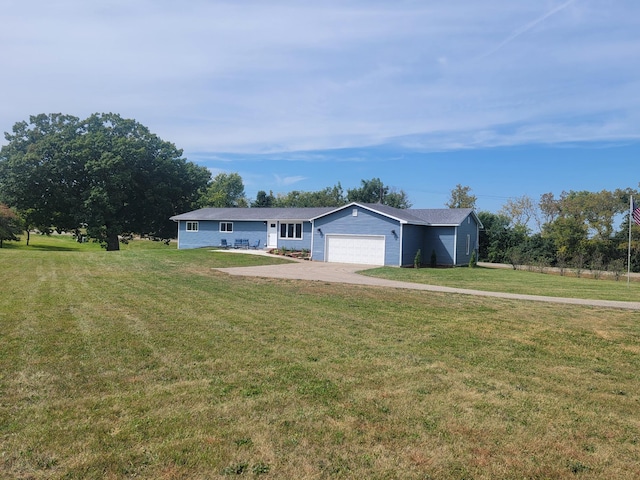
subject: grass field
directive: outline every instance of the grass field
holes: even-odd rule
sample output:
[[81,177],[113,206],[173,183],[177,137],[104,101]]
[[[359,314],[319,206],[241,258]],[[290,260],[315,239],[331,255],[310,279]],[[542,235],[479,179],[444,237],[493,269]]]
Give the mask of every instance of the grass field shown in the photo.
[[625,301],[640,301],[640,283],[636,279],[628,284],[626,276],[617,281],[611,278],[580,278],[520,270],[488,268],[424,268],[418,269],[408,268],[380,267],[361,272],[366,275],[394,280],[479,290],[507,292],[511,293],[560,297]]
[[66,238],[32,237],[32,245],[0,249],[0,478],[36,479],[125,478],[172,479],[226,478],[493,479],[639,479],[640,475],[640,313],[634,312],[312,282],[231,277],[215,271],[213,267],[282,260],[199,250],[181,251],[157,242],[137,241],[118,252],[105,252],[91,244],[77,244]]

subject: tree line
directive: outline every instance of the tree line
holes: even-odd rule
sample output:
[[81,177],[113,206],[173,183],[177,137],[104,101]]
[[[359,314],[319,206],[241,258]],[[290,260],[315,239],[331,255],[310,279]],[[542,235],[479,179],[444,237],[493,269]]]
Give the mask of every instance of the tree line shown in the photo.
[[527,196],[509,199],[497,213],[479,211],[478,215],[485,228],[480,232],[479,255],[480,260],[498,263],[509,263],[515,268],[519,265],[558,267],[562,273],[569,268],[579,275],[582,270],[589,269],[597,275],[606,269],[617,277],[626,270],[629,245],[629,224],[631,220],[631,271],[640,271],[640,228],[629,218],[630,196],[636,196],[639,191],[628,188],[613,191],[603,190],[599,192],[579,191],[564,191],[557,197],[552,193],[544,193],[537,201]]
[[271,208],[333,207],[338,207],[351,202],[372,203],[379,203],[398,208],[410,208],[412,205],[405,191],[386,186],[378,177],[368,180],[362,179],[359,187],[347,189],[346,193],[340,183],[317,191],[306,191],[294,190],[285,194],[279,193],[275,195],[271,189],[268,194],[265,190],[258,191],[255,200],[251,200],[246,197],[242,177],[237,173],[220,173],[214,177],[199,203],[204,207],[238,207]]

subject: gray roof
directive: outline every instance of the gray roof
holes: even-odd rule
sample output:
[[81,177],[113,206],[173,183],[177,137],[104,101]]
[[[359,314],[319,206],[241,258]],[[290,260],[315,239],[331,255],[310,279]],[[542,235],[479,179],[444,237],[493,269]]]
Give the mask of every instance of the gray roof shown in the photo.
[[355,202],[341,207],[284,208],[204,208],[171,217],[172,221],[204,221],[208,220],[221,221],[259,221],[282,220],[310,221],[324,216],[329,213],[357,205],[395,219],[403,223],[417,225],[456,226],[461,224],[471,213],[482,228],[481,223],[471,208],[457,209],[400,209],[380,204],[363,204]]
[[[459,226],[471,213],[482,228],[481,223],[472,208],[452,209],[401,209],[381,204],[370,204],[354,202],[352,204],[337,208],[334,211],[358,205],[360,206],[408,224],[417,225],[450,226]],[[326,215],[322,214],[318,216]]]
[[359,204],[364,207],[401,221],[405,223],[421,225],[426,225],[429,223],[421,218],[415,215],[413,209],[401,209],[381,204]]
[[173,221],[185,220],[202,221],[209,220],[232,221],[258,221],[281,220],[308,220],[328,212],[334,210],[334,207],[320,207],[316,208],[204,208],[171,217]]
[[474,210],[470,208],[462,208],[460,209],[413,209],[409,210],[413,215],[425,221],[431,225],[460,225]]

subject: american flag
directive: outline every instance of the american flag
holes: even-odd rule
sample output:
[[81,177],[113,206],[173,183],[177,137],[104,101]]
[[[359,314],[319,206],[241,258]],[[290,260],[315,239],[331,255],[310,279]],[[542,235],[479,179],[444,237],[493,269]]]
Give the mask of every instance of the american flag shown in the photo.
[[640,225],[640,206],[635,205],[637,204],[632,199],[632,215],[634,222],[638,225]]

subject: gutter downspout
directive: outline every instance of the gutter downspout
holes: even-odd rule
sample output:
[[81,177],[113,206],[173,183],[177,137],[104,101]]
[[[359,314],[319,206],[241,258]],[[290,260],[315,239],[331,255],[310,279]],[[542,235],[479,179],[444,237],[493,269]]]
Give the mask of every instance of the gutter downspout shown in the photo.
[[476,249],[475,247],[476,253],[476,262],[479,261],[479,224],[480,223],[476,222]]
[[309,261],[313,261],[314,242],[315,236],[315,222],[313,219],[311,222],[311,239],[310,252]]
[[454,230],[453,259],[453,267],[457,266],[457,244],[458,230],[458,226],[456,226],[455,228],[454,226]]
[[402,267],[403,253],[403,241],[404,225],[401,221],[399,224],[400,235],[399,236],[400,245],[399,254],[400,252],[399,261],[399,267]]

